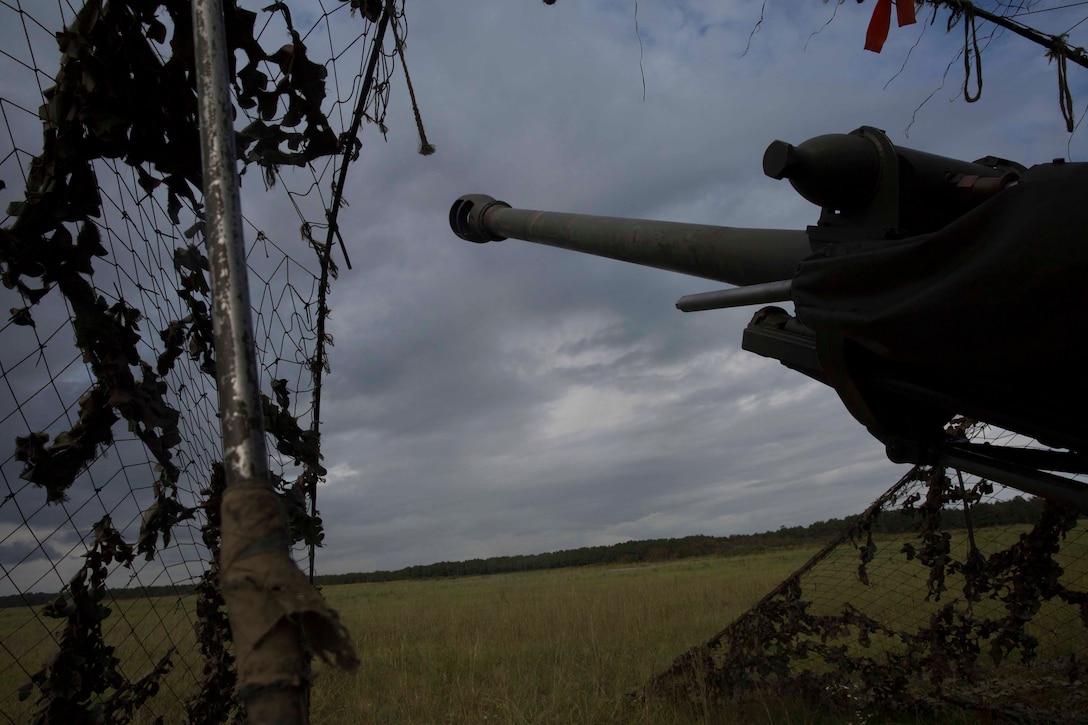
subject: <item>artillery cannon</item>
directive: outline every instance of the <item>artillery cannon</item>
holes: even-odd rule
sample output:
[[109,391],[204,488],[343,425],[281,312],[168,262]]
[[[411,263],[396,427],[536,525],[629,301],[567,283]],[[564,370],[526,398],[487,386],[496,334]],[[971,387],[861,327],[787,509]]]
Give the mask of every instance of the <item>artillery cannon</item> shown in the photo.
[[[951,466],[1034,494],[1069,502],[1088,512],[1088,484],[1063,474],[1088,474],[1088,343],[1088,294],[1082,292],[1088,268],[1088,164],[1054,162],[1028,168],[994,156],[967,162],[894,146],[879,129],[863,127],[851,133],[820,136],[796,146],[777,140],[767,148],[762,164],[768,177],[789,180],[797,192],[822,208],[818,222],[803,231],[731,228],[515,209],[484,194],[461,196],[450,209],[451,228],[463,239],[481,244],[511,237],[724,282],[736,287],[682,297],[676,304],[683,312],[791,301],[796,315],[778,306],[758,310],[743,333],[742,348],[773,359],[834,388],[851,414],[885,445],[889,458],[896,462]],[[1044,446],[987,446],[946,431],[955,416],[987,422],[1039,441]]]

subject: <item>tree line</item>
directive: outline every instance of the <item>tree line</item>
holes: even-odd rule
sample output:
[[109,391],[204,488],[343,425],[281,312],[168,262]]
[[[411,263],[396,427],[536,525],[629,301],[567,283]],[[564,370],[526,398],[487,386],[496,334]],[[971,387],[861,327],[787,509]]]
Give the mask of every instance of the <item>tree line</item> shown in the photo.
[[[775,531],[719,537],[698,535],[676,538],[629,541],[608,546],[597,546],[528,555],[504,556],[412,566],[392,571],[379,571],[318,576],[317,583],[326,585],[486,575],[593,565],[617,565],[667,561],[700,556],[732,556],[800,545],[819,545],[858,522],[862,515],[852,515],[844,518],[834,518],[804,526],[782,527]],[[1036,523],[1045,503],[1042,498],[1017,496],[1007,501],[974,504],[971,508],[972,525],[978,528]],[[872,528],[874,533],[907,534],[915,532],[915,516],[912,512],[896,509],[882,511],[875,519]],[[950,517],[948,528],[961,528],[964,521],[957,510],[946,510]]]
[[[842,518],[833,518],[804,526],[782,527],[775,531],[719,537],[702,535],[672,538],[629,541],[607,546],[586,547],[531,555],[504,556],[412,566],[392,571],[322,575],[315,578],[318,585],[328,585],[473,576],[595,565],[617,565],[659,562],[702,556],[734,556],[787,547],[822,544],[860,520],[860,514]],[[1016,496],[1012,500],[977,504],[971,507],[972,524],[976,527],[1034,524],[1039,519],[1045,502],[1042,498]],[[882,511],[875,519],[872,527],[873,533],[908,534],[915,531],[915,518],[913,512],[894,509]],[[194,592],[194,585],[117,588],[109,590],[114,599],[172,596],[186,596]],[[60,594],[35,592],[0,597],[0,608],[43,605],[57,598]],[[946,510],[949,516],[948,528],[961,528],[962,520],[956,510]]]

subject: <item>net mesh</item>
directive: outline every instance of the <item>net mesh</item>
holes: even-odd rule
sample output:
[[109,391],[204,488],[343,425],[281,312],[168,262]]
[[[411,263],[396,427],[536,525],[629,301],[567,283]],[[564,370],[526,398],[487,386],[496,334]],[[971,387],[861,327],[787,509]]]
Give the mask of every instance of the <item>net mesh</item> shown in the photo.
[[[686,652],[648,684],[646,692],[701,704],[765,695],[787,696],[861,720],[877,712],[915,712],[939,716],[953,707],[1031,722],[1067,722],[1085,712],[1084,665],[1088,652],[1088,532],[1074,508],[1058,502],[1024,496],[1015,490],[950,469],[917,466],[888,490],[840,535],[750,610],[705,643]],[[977,440],[999,445],[1034,446],[1015,435],[986,426],[973,432]]]
[[[4,272],[0,404],[0,677],[0,722],[76,721],[88,711],[112,719],[223,721],[235,707],[229,630],[217,586],[218,503],[223,484],[201,199],[188,2],[31,3],[0,1],[0,112],[6,144],[0,144],[0,260]],[[384,16],[396,42],[376,42],[382,8],[378,3],[317,2],[294,12],[280,2],[250,13],[227,2],[226,14],[237,66],[232,69],[243,170],[243,206],[257,355],[274,483],[289,513],[296,557],[311,567],[323,534],[316,506],[317,484],[322,475],[318,426],[322,375],[328,367],[327,297],[338,270],[332,254],[346,166],[359,155],[359,118],[382,127],[390,83],[405,30],[403,8],[391,4]]]

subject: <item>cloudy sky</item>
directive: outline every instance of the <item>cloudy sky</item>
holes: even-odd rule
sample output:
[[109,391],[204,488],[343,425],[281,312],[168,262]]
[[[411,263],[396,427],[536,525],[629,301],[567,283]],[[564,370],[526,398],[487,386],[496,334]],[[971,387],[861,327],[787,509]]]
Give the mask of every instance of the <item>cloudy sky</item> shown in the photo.
[[[462,0],[456,3],[416,0],[407,4],[409,67],[434,156],[421,157],[403,75],[393,76],[386,141],[372,124],[364,129],[361,159],[352,168],[341,222],[355,269],[343,269],[331,296],[333,346],[322,411],[326,478],[318,496],[328,538],[317,562],[322,573],[396,568],[445,560],[538,552],[655,537],[748,533],[857,513],[904,472],[847,413],[832,390],[740,348],[741,333],[754,308],[682,314],[673,307],[679,296],[721,288],[712,282],[518,242],[476,246],[459,240],[448,230],[448,207],[462,193],[488,193],[517,207],[737,226],[800,229],[816,221],[819,210],[761,172],[766,145],[876,125],[898,145],[969,160],[992,154],[1030,165],[1060,157],[1087,160],[1088,130],[1067,134],[1058,105],[1057,71],[1035,44],[980,24],[984,84],[981,102],[963,102],[962,30],[945,33],[945,18],[892,30],[882,55],[862,50],[872,4],[691,1]],[[298,225],[281,203],[247,178],[243,207],[254,224],[293,238]],[[1064,32],[1081,19],[1073,10],[1027,14],[1022,20],[1051,32]],[[1070,79],[1078,120],[1088,103],[1088,74],[1070,65]],[[1088,46],[1088,22],[1071,28],[1072,43]],[[306,23],[307,5],[291,2],[299,27]]]
[[[973,105],[962,102],[962,32],[944,33],[943,21],[893,30],[882,55],[861,50],[872,4],[768,3],[762,18],[759,2],[523,2],[415,3],[409,6],[408,61],[429,137],[438,154],[420,158],[402,78],[394,79],[387,143],[370,130],[350,187],[353,271],[345,271],[333,295],[335,345],[323,419],[329,477],[318,498],[329,536],[319,560],[326,571],[359,570],[694,534],[725,535],[779,528],[860,511],[902,474],[829,390],[771,361],[740,351],[741,332],[753,308],[684,314],[673,308],[678,296],[717,288],[711,282],[517,242],[475,246],[456,239],[448,230],[447,208],[462,193],[485,192],[519,207],[750,227],[803,228],[819,215],[786,184],[762,176],[761,158],[768,143],[875,126],[886,130],[895,143],[968,160],[991,154],[1032,164],[1058,157],[1086,160],[1088,135],[1066,133],[1058,108],[1056,71],[1038,47],[1011,35],[996,39],[985,49],[983,98]],[[1064,30],[1080,18],[1044,13],[1025,17],[1043,28]],[[1078,115],[1088,97],[1085,73],[1072,69]]]

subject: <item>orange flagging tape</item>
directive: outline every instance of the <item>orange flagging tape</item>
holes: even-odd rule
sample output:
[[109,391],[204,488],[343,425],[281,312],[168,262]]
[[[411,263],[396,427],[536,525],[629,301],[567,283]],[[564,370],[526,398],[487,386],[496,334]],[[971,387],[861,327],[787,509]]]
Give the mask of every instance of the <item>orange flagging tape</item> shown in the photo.
[[[890,25],[892,0],[877,0],[866,34],[865,49],[877,53],[881,51],[889,33]],[[898,26],[902,26],[916,23],[914,0],[897,0],[896,5]]]

